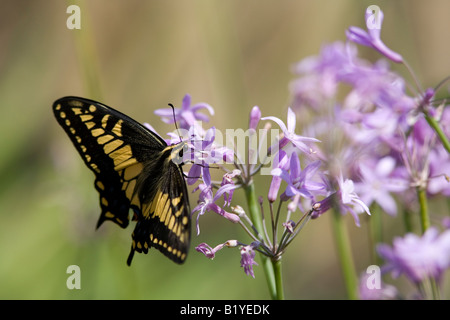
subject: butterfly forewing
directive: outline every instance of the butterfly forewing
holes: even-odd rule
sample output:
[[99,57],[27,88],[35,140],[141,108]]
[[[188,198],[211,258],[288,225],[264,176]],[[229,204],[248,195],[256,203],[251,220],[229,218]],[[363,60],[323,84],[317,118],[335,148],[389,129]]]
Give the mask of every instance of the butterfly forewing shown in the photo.
[[190,226],[188,197],[181,167],[170,161],[171,150],[178,145],[168,146],[163,139],[134,120],[114,109],[94,101],[76,97],[66,97],[56,101],[53,106],[56,119],[66,132],[86,164],[96,174],[95,187],[100,195],[101,214],[97,226],[98,227],[106,220],[110,220],[124,228],[129,224],[129,212],[131,208],[137,221],[133,237],[133,241],[128,263],[129,265],[135,251],[147,253],[149,247],[155,247],[177,263],[183,262],[188,251]]

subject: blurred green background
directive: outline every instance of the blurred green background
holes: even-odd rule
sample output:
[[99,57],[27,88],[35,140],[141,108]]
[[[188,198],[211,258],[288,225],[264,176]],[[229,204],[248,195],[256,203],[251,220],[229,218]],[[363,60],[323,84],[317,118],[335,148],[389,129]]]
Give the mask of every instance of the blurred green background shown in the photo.
[[[269,295],[261,267],[255,267],[255,279],[245,275],[239,264],[239,250],[223,249],[212,262],[193,249],[202,241],[214,245],[229,239],[248,240],[242,229],[212,214],[201,217],[201,236],[193,236],[189,258],[183,266],[176,265],[154,249],[147,255],[136,254],[131,268],[126,266],[133,225],[124,230],[111,223],[106,223],[96,232],[95,226],[100,210],[91,172],[86,168],[67,137],[53,117],[51,106],[54,100],[66,95],[76,95],[101,101],[142,122],[149,122],[161,133],[172,131],[172,126],[165,125],[153,114],[153,110],[166,107],[169,102],[179,106],[185,93],[191,94],[193,102],[207,102],[215,108],[216,114],[210,123],[220,129],[247,128],[248,114],[252,106],[259,105],[264,116],[272,115],[285,119],[289,98],[288,83],[294,78],[290,71],[292,64],[308,56],[317,54],[322,44],[345,39],[345,29],[352,25],[364,27],[364,11],[369,5],[378,4],[385,14],[382,36],[387,45],[404,56],[416,71],[425,87],[436,85],[450,71],[449,1],[343,1],[244,0],[148,1],[131,0],[61,1],[15,1],[1,0],[0,21],[0,299],[268,299]],[[283,257],[283,274],[287,299],[346,299],[345,291],[333,242],[330,218],[325,216],[308,224]],[[346,216],[358,272],[364,272],[370,263],[366,220],[360,228],[355,227],[351,216]],[[71,3],[81,7],[81,31],[66,28],[67,8]],[[404,234],[401,219],[384,216],[386,242],[391,242],[392,236]],[[81,290],[67,290],[67,267],[73,264],[81,267]],[[378,59],[373,52],[360,48],[361,55]],[[258,193],[266,196],[268,185],[258,184]],[[408,291],[412,287],[400,278],[400,283]],[[394,66],[402,74],[406,74],[403,68]]]

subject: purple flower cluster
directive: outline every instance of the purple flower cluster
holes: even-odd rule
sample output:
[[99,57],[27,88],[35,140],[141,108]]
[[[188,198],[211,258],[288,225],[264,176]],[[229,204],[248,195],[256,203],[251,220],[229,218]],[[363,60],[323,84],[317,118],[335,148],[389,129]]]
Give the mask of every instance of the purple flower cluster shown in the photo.
[[[331,176],[338,174],[338,190],[320,201],[313,204],[314,211],[311,217],[315,218],[331,208],[350,213],[359,226],[358,213],[369,212],[369,206],[376,205],[384,212],[392,216],[396,216],[400,208],[410,211],[416,211],[420,200],[418,193],[424,193],[429,199],[436,196],[446,197],[450,196],[450,163],[448,138],[450,134],[450,108],[445,108],[445,102],[434,99],[440,86],[423,90],[403,57],[386,46],[380,37],[383,12],[379,11],[379,28],[370,28],[372,11],[368,9],[366,13],[367,31],[357,27],[350,27],[346,32],[348,43],[337,42],[323,46],[319,55],[305,59],[294,66],[293,70],[297,77],[292,82],[290,87],[293,99],[292,108],[303,119],[309,119],[303,125],[305,133],[320,139],[323,143],[315,145],[314,149]],[[392,249],[386,245],[379,245],[378,252],[387,262],[384,271],[392,271],[393,275],[404,274],[416,284],[429,277],[439,281],[444,271],[449,268],[450,253],[448,249],[450,242],[447,230],[439,237],[437,229],[429,228],[422,237],[412,234],[396,239]],[[391,61],[404,64],[411,73],[414,82],[410,85],[402,77],[391,71],[385,60],[370,62],[358,57],[356,48],[351,42],[373,48]],[[424,232],[428,226],[424,224],[422,228]],[[346,206],[350,203],[354,204],[353,208]],[[408,87],[413,94],[406,92]]]
[[[324,45],[318,56],[309,57],[294,65],[293,70],[296,77],[291,83],[292,104],[287,110],[286,123],[274,116],[263,117],[257,105],[249,112],[249,129],[244,133],[248,143],[244,154],[235,146],[228,146],[217,140],[218,130],[214,127],[204,130],[201,125],[210,119],[201,110],[214,114],[213,108],[205,103],[191,105],[191,96],[185,95],[180,109],[161,109],[154,112],[168,123],[178,120],[181,133],[170,135],[169,143],[179,142],[180,136],[187,141],[190,151],[185,153],[183,162],[192,164],[187,176],[189,186],[198,183],[193,190],[198,193],[198,201],[192,212],[197,214],[197,235],[200,231],[199,217],[208,212],[214,212],[243,228],[251,238],[250,244],[231,239],[214,247],[202,242],[195,249],[211,259],[224,247],[240,247],[241,265],[246,274],[254,277],[253,266],[258,265],[255,261],[256,251],[276,262],[309,219],[316,219],[331,209],[343,214],[350,213],[358,227],[361,213],[371,214],[371,207],[376,205],[389,215],[396,216],[400,207],[411,209],[417,202],[410,200],[416,198],[417,190],[424,190],[428,196],[450,196],[450,159],[444,138],[450,136],[450,109],[434,100],[438,88],[423,90],[418,86],[411,95],[405,90],[412,87],[401,76],[390,70],[386,60],[371,62],[358,57],[357,47],[352,42],[372,48],[393,62],[406,64],[404,57],[385,46],[380,36],[383,13],[379,12],[379,28],[371,28],[371,11],[366,11],[367,30],[351,26],[347,31],[347,43],[337,42]],[[431,228],[421,237],[411,234],[395,240],[393,249],[384,244],[378,247],[379,254],[388,262],[384,269],[396,275],[403,273],[417,283],[428,277],[440,279],[444,270],[450,267],[450,236],[447,231],[439,236],[436,229]],[[261,173],[267,159],[271,160],[266,202],[260,196],[259,208],[249,204],[249,213],[238,206],[231,206],[236,189],[245,189],[249,203],[256,203],[249,195],[253,181],[252,177]],[[259,140],[258,129],[264,120],[265,124],[263,131],[266,138],[268,129],[274,122],[282,132],[268,148]],[[216,181],[211,176],[210,167],[220,168],[223,177]],[[266,225],[264,213],[268,205],[271,222]],[[264,161],[255,155],[266,154]],[[304,123],[298,123],[297,119],[305,119]]]
[[394,277],[404,274],[412,281],[417,284],[427,279],[432,278],[441,282],[444,271],[450,267],[450,230],[446,230],[440,234],[437,228],[431,227],[421,236],[410,233],[406,235],[402,238],[398,237],[394,239],[392,248],[385,244],[378,245],[377,249],[381,257],[387,261],[384,267],[384,272],[391,272]]

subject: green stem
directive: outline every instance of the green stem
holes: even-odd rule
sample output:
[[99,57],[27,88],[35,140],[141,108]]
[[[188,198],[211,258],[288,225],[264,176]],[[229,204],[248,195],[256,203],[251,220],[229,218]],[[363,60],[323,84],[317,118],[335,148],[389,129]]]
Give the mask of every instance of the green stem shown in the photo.
[[422,229],[422,233],[423,233],[428,229],[430,225],[430,221],[428,211],[428,207],[426,193],[426,189],[421,187],[417,187],[417,191],[418,199],[420,207],[420,220]]
[[[247,203],[248,204],[250,217],[255,227],[258,232],[259,241],[263,241],[263,230],[262,217],[260,213],[258,201],[256,196],[253,182],[251,182],[244,187]],[[266,278],[269,291],[272,299],[278,299],[277,287],[280,286],[276,282],[274,271],[274,266],[268,257],[262,254],[260,254],[261,261],[263,269],[265,273]]]
[[405,228],[405,233],[408,233],[413,232],[413,223],[412,218],[413,214],[410,210],[406,209],[404,209],[403,214],[403,220]]
[[284,293],[282,277],[282,271],[281,256],[280,258],[276,260],[272,260],[272,263],[275,277],[276,285],[276,298],[274,299],[280,300],[284,300]]
[[438,300],[442,299],[440,297],[439,287],[437,282],[435,278],[430,278],[430,282],[432,295],[434,300]]
[[338,255],[346,288],[348,297],[350,300],[354,300],[358,299],[357,286],[357,278],[352,256],[351,249],[346,226],[342,214],[337,210],[333,210],[332,215],[333,219],[332,223],[337,247]]
[[450,152],[450,143],[445,134],[440,126],[438,121],[432,117],[430,117],[427,113],[423,113],[425,114],[425,118],[430,126],[432,127],[440,139],[444,147],[449,154]]

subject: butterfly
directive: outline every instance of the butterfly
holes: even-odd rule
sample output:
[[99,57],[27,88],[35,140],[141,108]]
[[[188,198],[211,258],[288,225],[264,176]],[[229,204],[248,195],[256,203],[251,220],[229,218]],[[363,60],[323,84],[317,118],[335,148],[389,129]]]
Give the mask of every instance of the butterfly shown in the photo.
[[131,219],[136,222],[132,237],[131,249],[126,264],[131,265],[135,251],[146,254],[151,247],[156,248],[173,261],[180,264],[184,262],[188,254],[190,239],[190,205],[181,160],[188,147],[185,142],[169,145],[157,134],[121,112],[96,101],[78,97],[64,97],[54,102],[53,109],[56,119],[65,131],[87,166],[95,175],[94,185],[100,196],[101,213],[97,225],[97,229],[104,222],[110,220],[125,229],[129,223],[130,209],[133,214]]

